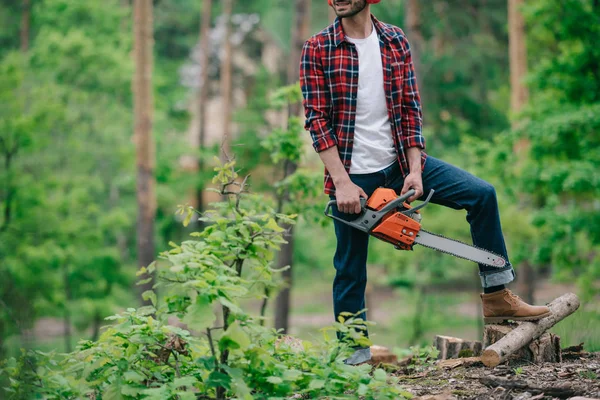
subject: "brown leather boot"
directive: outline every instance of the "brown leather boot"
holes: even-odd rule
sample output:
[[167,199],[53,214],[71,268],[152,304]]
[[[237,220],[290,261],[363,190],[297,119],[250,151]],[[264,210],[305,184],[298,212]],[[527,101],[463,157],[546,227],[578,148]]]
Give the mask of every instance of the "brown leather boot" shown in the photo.
[[481,294],[483,305],[484,323],[495,323],[508,320],[519,321],[533,321],[538,320],[549,315],[550,311],[548,307],[544,306],[533,306],[526,303],[516,295],[506,288],[497,292],[486,294]]

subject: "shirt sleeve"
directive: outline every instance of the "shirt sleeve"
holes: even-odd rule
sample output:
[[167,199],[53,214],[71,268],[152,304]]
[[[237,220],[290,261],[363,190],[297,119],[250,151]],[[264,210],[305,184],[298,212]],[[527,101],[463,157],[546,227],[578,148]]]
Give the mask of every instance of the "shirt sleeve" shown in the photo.
[[331,126],[331,98],[329,90],[326,84],[319,50],[311,40],[304,43],[302,51],[300,65],[300,83],[303,96],[303,104],[305,112],[305,129],[310,132],[313,142],[313,146],[316,152],[320,152],[337,145],[337,138]]
[[402,128],[402,139],[404,148],[418,147],[425,150],[425,140],[422,134],[422,111],[420,98],[410,47],[408,40],[404,36],[403,43],[405,50],[405,55],[403,77],[402,110],[402,116],[401,120]]

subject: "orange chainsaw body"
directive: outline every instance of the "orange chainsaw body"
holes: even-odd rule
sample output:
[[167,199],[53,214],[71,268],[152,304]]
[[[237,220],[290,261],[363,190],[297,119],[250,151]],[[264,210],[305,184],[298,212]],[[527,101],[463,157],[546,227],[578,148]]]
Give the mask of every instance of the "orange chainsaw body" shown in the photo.
[[[395,210],[392,210],[382,218],[381,222],[371,231],[371,234],[382,240],[393,244],[399,248],[405,250],[411,250],[418,233],[421,229],[421,225],[418,221]],[[369,198],[366,204],[367,207],[373,210],[380,210],[388,203],[398,197],[396,193],[393,189],[385,188],[377,188]],[[402,206],[406,209],[412,208],[408,203],[404,202]]]

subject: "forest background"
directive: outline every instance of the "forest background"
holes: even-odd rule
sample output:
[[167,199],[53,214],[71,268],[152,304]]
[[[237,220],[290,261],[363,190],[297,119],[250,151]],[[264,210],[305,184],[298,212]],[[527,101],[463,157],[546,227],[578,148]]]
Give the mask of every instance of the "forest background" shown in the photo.
[[[97,339],[106,317],[141,303],[141,294],[153,284],[136,285],[136,271],[202,226],[176,213],[178,205],[188,204],[200,210],[221,197],[207,190],[223,150],[234,159],[241,178],[249,174],[251,191],[282,211],[300,215],[279,256],[279,266],[292,265],[281,280],[291,283],[291,291],[272,292],[266,306],[267,323],[308,339],[332,322],[331,288],[335,239],[331,223],[323,218],[322,166],[302,125],[298,101],[297,72],[300,44],[334,19],[324,0],[271,0],[215,1],[207,14],[205,0],[154,0],[150,54],[134,50],[134,32],[142,19],[129,0],[82,1],[72,0],[1,0],[0,13],[0,358],[19,354],[20,348],[71,351],[80,339]],[[518,272],[515,291],[530,301],[545,303],[568,289],[582,297],[582,310],[554,329],[566,345],[584,342],[587,350],[600,351],[600,79],[600,3],[593,0],[542,0],[526,3],[496,0],[385,0],[371,9],[380,20],[402,27],[412,45],[423,104],[427,152],[474,173],[495,185],[510,257]],[[394,348],[429,345],[436,333],[477,340],[482,330],[479,300],[479,281],[475,264],[422,248],[400,253],[383,242],[371,241],[367,300],[374,343]],[[465,213],[431,205],[423,211],[425,229],[470,243]],[[246,301],[251,308],[259,309],[264,301],[254,298]],[[144,93],[143,84],[150,78],[152,91]]]

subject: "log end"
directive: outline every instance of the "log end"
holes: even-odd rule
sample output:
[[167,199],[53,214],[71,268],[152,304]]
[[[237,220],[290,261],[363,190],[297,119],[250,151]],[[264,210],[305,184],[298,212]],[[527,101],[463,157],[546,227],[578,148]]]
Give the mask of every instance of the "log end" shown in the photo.
[[495,367],[500,364],[501,359],[500,355],[493,350],[487,349],[482,353],[481,360],[484,365],[491,368]]

